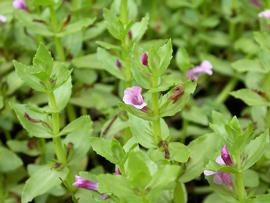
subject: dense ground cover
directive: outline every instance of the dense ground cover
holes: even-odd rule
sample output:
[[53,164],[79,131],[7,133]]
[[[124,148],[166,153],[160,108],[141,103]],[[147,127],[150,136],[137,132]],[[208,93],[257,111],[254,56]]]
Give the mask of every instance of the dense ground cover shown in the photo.
[[270,9],[270,0],[264,0],[88,0],[0,0],[0,202],[7,203],[60,203],[64,202],[87,203],[172,203],[270,203],[270,162],[269,129],[270,125]]

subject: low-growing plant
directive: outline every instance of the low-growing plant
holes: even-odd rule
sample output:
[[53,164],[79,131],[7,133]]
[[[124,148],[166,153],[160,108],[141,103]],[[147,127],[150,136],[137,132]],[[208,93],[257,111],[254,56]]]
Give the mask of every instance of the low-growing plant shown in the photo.
[[0,28],[2,36],[0,40],[0,136],[0,203],[21,202],[53,203],[57,202],[166,203],[202,202],[207,203],[265,203],[270,201],[269,188],[269,161],[270,93],[269,32],[270,11],[264,8],[270,7],[270,1],[237,0],[214,2],[206,0],[192,1],[126,0],[100,1],[74,0],[68,1],[54,0],[16,0],[12,2],[4,0],[0,4]]

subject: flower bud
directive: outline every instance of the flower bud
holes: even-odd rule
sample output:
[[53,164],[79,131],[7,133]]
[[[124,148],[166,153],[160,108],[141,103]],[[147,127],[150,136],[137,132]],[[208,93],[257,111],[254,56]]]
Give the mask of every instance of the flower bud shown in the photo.
[[141,57],[141,62],[144,66],[148,66],[148,55],[145,51]]
[[233,165],[233,163],[231,159],[230,155],[227,149],[226,145],[224,145],[221,151],[221,157],[226,165]]
[[115,62],[115,64],[120,70],[122,67],[122,62],[121,64],[120,60],[117,59]]
[[75,182],[73,184],[75,187],[82,188],[95,191],[98,191],[98,183],[94,181],[89,180],[79,176],[75,176]]
[[132,40],[133,36],[132,31],[128,31],[128,36],[129,40]]

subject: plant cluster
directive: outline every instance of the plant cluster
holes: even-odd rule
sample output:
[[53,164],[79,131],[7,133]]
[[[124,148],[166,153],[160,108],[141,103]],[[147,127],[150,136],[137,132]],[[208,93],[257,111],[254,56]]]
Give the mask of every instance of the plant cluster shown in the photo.
[[1,0],[0,6],[0,202],[7,203],[57,203],[63,202],[86,203],[184,203],[189,202],[218,203],[270,203],[270,146],[269,142],[270,110],[270,9],[270,0],[223,0],[219,1],[203,0],[74,0]]

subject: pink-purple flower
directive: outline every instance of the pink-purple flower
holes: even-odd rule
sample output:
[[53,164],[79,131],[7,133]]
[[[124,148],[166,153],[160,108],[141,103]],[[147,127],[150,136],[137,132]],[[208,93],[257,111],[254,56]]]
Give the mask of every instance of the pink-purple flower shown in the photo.
[[[215,183],[219,185],[225,185],[229,187],[232,187],[233,183],[231,174],[224,172],[216,172],[208,170],[204,170],[204,175],[207,176],[214,176],[213,180],[214,182]],[[227,149],[226,145],[224,145],[221,151],[221,155],[216,158],[216,163],[218,163],[220,165],[225,165],[229,166],[233,165],[233,162],[229,153]]]
[[267,10],[266,10],[262,12],[261,11],[258,15],[258,17],[263,18],[270,19],[270,9],[269,9]]
[[141,110],[142,109],[147,105],[144,100],[143,96],[141,95],[142,89],[141,87],[137,86],[133,86],[126,89],[125,89],[124,93],[123,100],[125,104],[131,105],[136,108]]
[[261,6],[261,0],[250,0],[251,3],[256,6],[259,7]]
[[7,20],[6,16],[0,15],[0,23],[5,23]]
[[16,9],[24,10],[27,11],[28,9],[27,5],[25,1],[26,0],[13,0],[13,7]]
[[117,175],[121,175],[121,172],[119,168],[117,166],[115,169],[115,173],[113,174]]
[[[75,176],[75,182],[73,184],[75,187],[82,188],[89,190],[96,191],[97,193],[98,189],[98,182],[86,179],[80,176]],[[100,197],[102,199],[106,199],[110,196],[106,194],[101,194]]]
[[148,54],[145,52],[144,52],[141,57],[141,62],[144,66],[148,66]]
[[75,182],[73,184],[75,187],[88,189],[89,190],[98,191],[98,184],[97,182],[86,179],[80,176],[75,176]]
[[200,65],[193,68],[189,70],[188,70],[186,75],[188,79],[193,80],[197,80],[200,74],[207,73],[205,74],[212,75],[213,73],[212,68],[213,68],[212,64],[209,61],[205,60],[200,64]]

